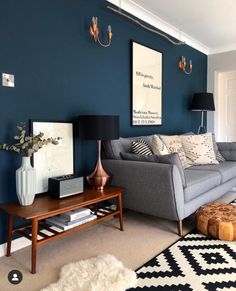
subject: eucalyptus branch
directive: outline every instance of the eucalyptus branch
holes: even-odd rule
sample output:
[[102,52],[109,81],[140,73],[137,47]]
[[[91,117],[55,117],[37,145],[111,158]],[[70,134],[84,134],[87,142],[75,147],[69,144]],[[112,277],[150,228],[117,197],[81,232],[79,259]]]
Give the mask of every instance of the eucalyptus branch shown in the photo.
[[33,135],[26,136],[26,128],[25,123],[21,123],[17,125],[18,135],[14,136],[14,139],[18,142],[12,145],[8,144],[4,143],[5,144],[0,144],[0,150],[11,151],[15,152],[20,155],[25,156],[31,157],[34,153],[38,152],[44,145],[52,144],[54,145],[58,145],[59,141],[63,138],[59,137],[53,138],[51,137],[46,139],[42,137],[44,137],[44,133],[41,132],[35,136]]

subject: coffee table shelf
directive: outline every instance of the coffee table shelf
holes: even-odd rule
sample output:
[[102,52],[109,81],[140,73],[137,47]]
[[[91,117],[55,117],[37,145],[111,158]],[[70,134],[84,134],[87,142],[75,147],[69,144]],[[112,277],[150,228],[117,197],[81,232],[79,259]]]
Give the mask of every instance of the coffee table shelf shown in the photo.
[[[123,230],[122,199],[122,193],[125,189],[118,187],[108,187],[102,191],[98,191],[94,189],[87,189],[81,194],[58,200],[52,198],[47,195],[41,196],[36,198],[34,204],[30,206],[21,206],[17,204],[4,204],[0,205],[0,209],[7,213],[8,217],[7,240],[7,256],[11,256],[11,245],[12,237],[15,233],[28,239],[31,241],[32,248],[31,269],[31,273],[36,273],[36,261],[37,247],[51,241],[70,234],[70,233],[87,228],[112,217],[117,216],[119,217],[120,225],[120,230]],[[89,207],[97,217],[96,219],[72,228],[64,231],[47,223],[44,219],[73,210],[81,208],[82,207]],[[28,221],[31,221],[31,224],[13,229],[13,220],[15,216],[21,217]],[[100,206],[100,203],[114,198],[117,199],[117,205],[116,209],[111,209],[110,207]]]

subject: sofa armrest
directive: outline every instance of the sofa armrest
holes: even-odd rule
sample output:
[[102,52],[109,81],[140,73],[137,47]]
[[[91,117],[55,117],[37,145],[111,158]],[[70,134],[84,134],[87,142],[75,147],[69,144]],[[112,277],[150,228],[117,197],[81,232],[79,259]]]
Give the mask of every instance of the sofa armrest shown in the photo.
[[184,201],[183,186],[180,174],[177,166],[167,164],[144,162],[140,162],[124,160],[103,160],[103,164],[106,171],[112,175],[112,180],[111,184],[124,187],[126,190],[123,196],[124,207],[129,209],[148,214],[172,220],[182,220],[184,217]]
[[229,161],[236,161],[236,142],[217,142],[217,145],[220,152],[225,159]]

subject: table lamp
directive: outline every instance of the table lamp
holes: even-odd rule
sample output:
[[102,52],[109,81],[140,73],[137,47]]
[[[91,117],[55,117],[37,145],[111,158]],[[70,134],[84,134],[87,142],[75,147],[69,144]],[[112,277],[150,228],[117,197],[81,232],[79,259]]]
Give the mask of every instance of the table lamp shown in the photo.
[[83,115],[79,117],[79,136],[84,139],[92,140],[96,140],[98,145],[98,155],[97,162],[96,166],[94,170],[87,178],[88,183],[94,188],[98,190],[103,190],[104,187],[109,183],[110,177],[103,168],[101,160],[101,141],[108,140],[119,139],[119,116],[111,115]]
[[200,134],[202,132],[206,132],[206,128],[204,124],[204,112],[207,111],[215,111],[214,98],[212,93],[195,93],[193,97],[192,104],[190,108],[193,111],[201,111],[201,123],[198,129],[198,134]]

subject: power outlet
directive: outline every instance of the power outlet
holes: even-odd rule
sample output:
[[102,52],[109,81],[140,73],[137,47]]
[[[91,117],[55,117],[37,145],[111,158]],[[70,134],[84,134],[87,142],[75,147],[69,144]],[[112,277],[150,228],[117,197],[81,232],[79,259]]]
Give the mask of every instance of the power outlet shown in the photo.
[[10,74],[2,73],[2,86],[7,87],[14,87],[14,75]]

